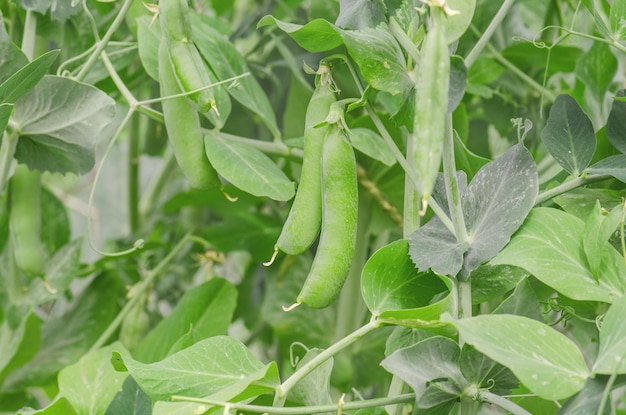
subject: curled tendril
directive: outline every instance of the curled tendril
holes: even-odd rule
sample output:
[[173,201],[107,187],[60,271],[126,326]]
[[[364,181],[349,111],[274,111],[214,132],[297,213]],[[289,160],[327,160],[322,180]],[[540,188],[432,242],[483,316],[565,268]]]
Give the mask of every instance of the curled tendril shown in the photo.
[[605,316],[605,314],[600,314],[602,315],[598,315],[595,319],[595,323],[598,330],[600,330],[603,324]]
[[310,350],[303,343],[299,342],[294,342],[290,345],[289,350],[289,352],[290,364],[295,368],[301,359],[297,356],[295,356],[294,349],[298,346],[305,350],[306,353]]

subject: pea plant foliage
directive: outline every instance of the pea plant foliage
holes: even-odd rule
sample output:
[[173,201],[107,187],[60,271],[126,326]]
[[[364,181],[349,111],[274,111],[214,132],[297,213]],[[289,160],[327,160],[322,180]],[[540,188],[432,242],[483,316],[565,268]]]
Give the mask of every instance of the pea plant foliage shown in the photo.
[[286,414],[555,414],[626,414],[626,129],[626,0],[322,0],[314,1],[112,0],[0,0],[0,414],[82,415],[250,413]]

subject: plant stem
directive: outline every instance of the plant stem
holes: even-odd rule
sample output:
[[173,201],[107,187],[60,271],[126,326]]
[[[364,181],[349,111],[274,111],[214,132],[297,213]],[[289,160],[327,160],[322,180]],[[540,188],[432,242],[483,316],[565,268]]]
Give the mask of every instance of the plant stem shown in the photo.
[[504,18],[512,6],[515,0],[504,0],[498,11],[491,21],[489,25],[478,41],[474,46],[465,59],[465,64],[468,69],[472,66],[491,38],[496,29],[501,25]]
[[486,402],[494,404],[504,409],[514,415],[532,415],[532,414],[513,402],[507,399],[486,390],[482,390],[480,393],[480,400]]
[[[410,179],[408,175],[405,175],[403,211],[404,216],[403,227],[403,237],[406,238],[420,227],[421,223],[421,217],[419,214],[419,209],[416,208],[419,202],[420,198],[414,181]],[[407,154],[414,154],[416,143],[416,136],[413,134],[407,134]],[[412,171],[414,171],[414,157],[407,159],[408,168]]]
[[463,243],[467,242],[469,238],[467,233],[461,201],[456,172],[454,149],[454,140],[452,126],[452,114],[448,112],[446,120],[442,154],[442,160],[446,193],[450,214],[454,228],[454,233],[458,243]]
[[28,59],[31,60],[34,58],[34,49],[36,37],[37,22],[37,18],[34,12],[29,8],[26,13],[23,36],[21,44],[21,49]]
[[124,306],[116,317],[89,350],[88,353],[98,349],[104,345],[112,334],[118,329],[126,316],[133,308],[156,277],[162,273],[166,267],[174,258],[187,244],[191,239],[190,234],[186,234],[157,265],[154,269],[150,271],[144,279],[140,282],[135,290],[133,290],[133,295]]
[[539,194],[535,202],[535,206],[540,204],[552,198],[581,186],[603,180],[611,178],[613,176],[602,174],[596,174],[594,175],[588,175],[585,177],[581,176],[560,184],[553,188],[545,191]]
[[276,407],[276,403],[283,403],[288,393],[296,384],[320,365],[337,353],[380,326],[380,324],[377,320],[373,319],[366,324],[332,345],[323,351],[305,364],[295,372],[286,380],[276,388],[276,393],[274,401]]
[[608,380],[602,395],[601,402],[596,413],[598,415],[604,415],[605,407],[606,407],[606,403],[610,401],[611,397],[611,390],[617,377],[617,373],[613,373]]
[[97,42],[97,46],[89,58],[75,78],[76,80],[81,81],[84,79],[89,71],[103,52],[111,38],[124,20],[126,14],[133,2],[133,0],[124,0],[120,9],[116,17],[111,24],[101,40],[97,40],[97,28],[94,28]]
[[5,130],[3,134],[3,138],[2,142],[0,146],[0,193],[2,193],[6,184],[11,166],[13,161],[14,156],[18,141],[18,135],[12,132],[8,132]]
[[[340,404],[319,405],[299,407],[273,407],[227,402],[222,401],[180,396],[172,396],[172,401],[183,401],[216,406],[244,412],[249,412],[266,414],[289,415],[306,415],[314,413],[318,413],[337,412]],[[358,401],[346,402],[341,404],[341,408],[345,410],[353,410],[411,403],[415,401],[415,394],[411,393],[385,398],[378,398]]]
[[139,161],[140,157],[139,138],[141,135],[141,120],[136,114],[131,120],[131,130],[128,139],[128,195],[129,225],[131,235],[135,235],[138,231],[140,227],[139,202]]

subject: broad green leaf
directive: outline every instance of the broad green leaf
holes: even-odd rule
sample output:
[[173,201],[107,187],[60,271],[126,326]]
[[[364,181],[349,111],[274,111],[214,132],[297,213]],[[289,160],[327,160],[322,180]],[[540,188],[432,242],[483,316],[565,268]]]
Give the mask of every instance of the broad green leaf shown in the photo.
[[224,138],[217,133],[211,132],[205,136],[205,145],[207,157],[219,174],[234,185],[247,192],[256,196],[264,196],[277,201],[286,201],[292,198],[295,192],[294,185],[270,158],[260,151],[244,144]]
[[[334,359],[331,357],[299,381],[289,393],[289,398],[306,406],[332,404],[330,392],[330,378],[334,363]],[[309,350],[296,366],[296,370],[300,369],[306,363],[321,353],[322,349],[313,348]]]
[[594,188],[577,188],[558,196],[553,199],[556,204],[565,211],[584,221],[586,221],[595,206],[596,200],[600,202],[603,208],[610,210],[619,205],[622,205],[623,192],[610,189]]
[[490,261],[490,265],[501,265],[506,264],[524,268],[534,276],[560,293],[574,300],[612,302],[623,295],[625,291],[623,279],[609,270],[601,275],[597,282],[588,266],[582,243],[584,224],[581,220],[569,214],[556,209],[546,208],[535,208],[530,214],[522,227],[500,254]]
[[608,376],[597,375],[593,378],[588,378],[584,386],[581,391],[571,398],[567,400],[558,413],[558,415],[584,415],[588,414],[605,415],[611,415],[611,398],[606,402],[605,409],[602,414],[598,414],[599,408],[605,398],[604,394],[609,378]]
[[576,68],[576,75],[590,90],[598,105],[603,105],[604,97],[610,84],[613,80],[617,70],[618,62],[609,45],[601,42],[593,42],[590,48],[580,59]]
[[16,102],[13,115],[16,131],[20,137],[16,152],[16,158],[33,169],[54,172],[83,174],[91,170],[95,162],[94,147],[99,134],[105,126],[111,122],[115,113],[115,103],[109,96],[92,86],[61,77],[45,76],[35,87]]
[[467,79],[468,84],[473,84],[482,85],[489,84],[495,81],[505,72],[505,68],[492,58],[484,56],[486,57],[479,57],[468,70]]
[[460,188],[466,228],[471,242],[459,243],[456,238],[437,217],[433,219],[409,236],[411,257],[419,270],[431,269],[439,274],[456,275],[462,270],[462,278],[467,278],[471,272],[496,255],[508,242],[511,236],[520,226],[533,205],[537,194],[538,180],[535,165],[531,154],[520,143],[505,152],[501,157],[487,164],[476,174],[466,190]]
[[583,242],[583,246],[590,269],[597,280],[605,268],[601,266],[604,258],[607,254],[607,250],[615,250],[609,243],[608,240],[618,227],[622,212],[622,207],[617,207],[611,210],[610,214],[605,216],[602,212],[600,203],[598,200],[595,206],[585,223]]
[[[3,23],[0,26],[0,83],[2,83],[24,66],[28,64],[29,61],[23,52],[16,45],[12,43]],[[0,18],[3,18],[2,13],[0,10]]]
[[154,400],[168,400],[173,395],[182,395],[194,397],[205,397],[219,393],[223,401],[235,398],[244,399],[272,391],[279,383],[276,363],[264,365],[254,357],[250,351],[236,339],[225,336],[216,336],[201,341],[161,361],[149,364],[143,364],[122,353],[115,351],[112,358],[117,370],[127,369],[145,393]]
[[159,361],[166,357],[174,344],[184,335],[189,332],[193,343],[216,335],[225,334],[230,323],[236,304],[237,293],[232,284],[221,278],[215,278],[187,291],[170,314],[158,323],[156,327],[146,335],[133,352],[135,358],[144,363],[150,363]]
[[13,104],[3,103],[5,104],[0,104],[0,132],[4,132],[8,124],[10,118],[13,111],[14,106]]
[[[607,137],[611,144],[622,153],[626,153],[626,101],[615,99],[613,101],[611,110],[609,114],[606,126],[606,131]],[[626,90],[623,89],[617,92],[616,97],[620,97],[623,98],[626,94]]]
[[0,85],[0,103],[8,103],[13,104],[21,97],[33,88],[43,77],[47,72],[52,64],[56,59],[60,52],[59,50],[52,50],[40,56],[23,67]]
[[626,154],[617,154],[619,155],[610,156],[599,161],[585,170],[588,174],[604,174],[612,176],[624,183],[626,183]]
[[405,59],[398,43],[385,25],[374,28],[370,28],[359,30],[340,30],[339,32],[351,57],[354,59],[365,79],[373,88],[393,94],[401,94],[411,89],[413,82],[409,76]]
[[122,386],[122,390],[117,393],[111,402],[106,411],[105,415],[119,415],[123,414],[134,415],[152,415],[152,401],[139,387],[135,380],[131,376],[127,376]]
[[428,338],[436,335],[422,330],[406,327],[396,326],[387,338],[385,348],[385,357],[389,356],[397,350],[412,346]]
[[598,12],[596,4],[593,0],[582,0],[582,2],[593,17],[596,28],[603,36],[606,39],[611,39],[612,35],[611,31],[604,20],[600,13]]
[[349,138],[353,147],[368,156],[383,163],[388,166],[392,166],[397,160],[389,148],[380,136],[372,130],[365,128],[354,128],[350,130]]
[[341,28],[346,29],[359,30],[367,28],[373,28],[386,20],[385,17],[386,7],[382,0],[341,0],[340,5],[339,14],[334,24]]
[[491,160],[477,155],[468,149],[455,130],[454,139],[454,146],[455,158],[457,169],[465,172],[470,180],[472,179],[479,170]]
[[468,381],[477,386],[484,388],[489,388],[490,392],[502,395],[510,395],[512,390],[518,387],[519,381],[509,369],[494,361],[478,351],[472,346],[467,343],[463,345],[459,361],[460,370],[463,375]]
[[8,390],[20,389],[32,385],[45,385],[55,377],[58,371],[67,366],[74,363],[89,349],[118,313],[119,307],[116,300],[123,288],[117,275],[104,274],[95,278],[85,290],[78,295],[63,314],[58,310],[59,316],[49,319],[42,324],[41,346],[34,358],[8,375],[3,386]]
[[576,176],[580,175],[590,162],[596,146],[596,140],[592,123],[574,99],[568,95],[559,95],[553,103],[547,123],[541,132],[541,138],[553,157],[567,172]]
[[25,408],[18,411],[16,415],[83,415],[76,412],[76,411],[68,401],[65,397],[61,397],[56,399],[48,406],[40,410],[28,409]]
[[470,25],[476,8],[476,0],[447,0],[445,4],[451,9],[460,12],[457,14],[447,16],[445,28],[447,43],[452,44],[455,42],[466,32]]
[[612,32],[615,39],[618,40],[626,38],[626,1],[622,0],[614,0],[611,4],[610,12],[609,16],[610,22],[610,27]]
[[344,43],[335,26],[329,22],[323,19],[315,19],[309,22],[305,26],[281,21],[269,15],[260,19],[256,28],[267,26],[275,26],[285,32],[303,48],[310,52],[322,52],[331,50]]
[[450,69],[448,101],[448,106],[447,110],[450,114],[458,107],[465,93],[467,74],[467,69],[462,58],[458,56],[450,56]]
[[447,288],[441,279],[430,273],[419,273],[409,258],[408,252],[409,248],[407,240],[402,239],[385,246],[372,255],[363,268],[361,280],[361,286],[363,298],[371,313],[376,316],[386,311],[413,309],[429,305],[430,300],[437,294],[444,292]]
[[570,73],[575,71],[579,57],[583,51],[578,48],[570,46],[564,46],[552,44],[549,49],[547,47],[541,48],[536,47],[532,42],[521,42],[513,44],[502,51],[503,56],[522,70],[539,69],[543,71],[545,70],[548,78],[557,73]]
[[14,309],[14,312],[19,313],[18,319],[13,318],[5,311],[5,316],[0,327],[0,383],[12,370],[23,365],[32,359],[36,354],[40,346],[41,340],[41,320],[31,309],[25,310],[20,310]]
[[472,292],[472,303],[479,304],[503,295],[512,290],[525,278],[530,275],[524,269],[507,265],[495,266],[484,264],[471,273],[472,282],[471,286]]
[[38,277],[32,281],[28,290],[28,297],[30,302],[33,306],[37,306],[53,300],[63,296],[78,273],[80,265],[80,258],[83,239],[77,239],[58,250],[46,265],[45,281]]
[[586,364],[581,352],[573,342],[564,335],[548,326],[535,320],[513,315],[482,315],[480,316],[451,321],[457,328],[465,341],[487,356],[509,368],[525,386],[542,398],[551,400],[567,398],[581,390],[589,374]]
[[626,296],[614,302],[604,317],[600,331],[599,349],[598,356],[592,368],[593,374],[603,374],[607,375],[622,374],[626,374],[626,321],[623,319],[626,314]]
[[407,383],[415,391],[417,403],[426,390],[429,382],[436,381],[436,385],[450,395],[458,395],[468,383],[463,376],[459,367],[460,348],[453,340],[439,336],[435,336],[426,339],[410,347],[399,349],[382,361],[381,365],[387,370]]
[[113,350],[118,350],[124,346],[117,342],[110,345],[84,355],[78,362],[61,370],[58,377],[59,393],[67,399],[78,413],[94,415],[104,415],[109,405],[122,386],[128,374],[115,371],[110,362],[110,355]]
[[70,2],[55,0],[19,0],[20,5],[25,9],[35,11],[45,15],[49,11],[52,18],[62,23],[68,18],[82,10],[80,2]]
[[533,289],[528,279],[524,278],[517,286],[512,294],[507,298],[494,310],[492,314],[512,314],[530,318],[544,323],[543,311],[536,294]]
[[[193,14],[191,21],[194,28],[193,39],[199,51],[213,71],[217,78],[221,81],[250,71],[245,60],[229,39],[216,30],[201,16]],[[280,138],[281,133],[277,125],[276,118],[271,105],[267,96],[256,79],[251,75],[237,81],[232,85],[226,85],[228,93],[241,104],[259,117],[272,134],[275,139]]]
[[148,16],[141,16],[136,19],[137,27],[137,36],[138,52],[143,68],[150,77],[157,81],[159,80],[158,71],[158,48],[161,41],[160,24],[150,24],[152,19]]

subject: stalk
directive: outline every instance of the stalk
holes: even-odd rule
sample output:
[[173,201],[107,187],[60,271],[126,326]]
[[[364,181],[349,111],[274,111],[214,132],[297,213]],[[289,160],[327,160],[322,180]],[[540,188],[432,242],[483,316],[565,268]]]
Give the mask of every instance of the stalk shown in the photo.
[[491,38],[496,29],[501,25],[504,18],[512,6],[515,0],[505,0],[485,31],[479,39],[465,59],[465,64],[468,69],[472,66]]
[[128,198],[129,224],[131,235],[135,235],[139,230],[140,226],[139,203],[139,161],[140,157],[139,140],[141,132],[141,125],[139,117],[136,114],[131,120],[131,130],[128,139]]

